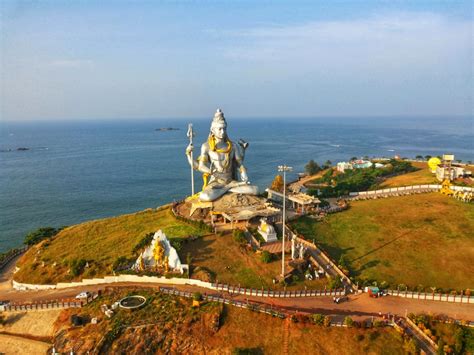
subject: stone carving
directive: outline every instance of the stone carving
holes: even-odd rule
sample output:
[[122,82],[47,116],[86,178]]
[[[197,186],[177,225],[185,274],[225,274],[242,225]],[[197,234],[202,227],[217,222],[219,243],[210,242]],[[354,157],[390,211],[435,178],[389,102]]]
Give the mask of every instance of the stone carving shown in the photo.
[[204,184],[203,189],[199,195],[199,200],[203,202],[208,202],[216,200],[227,192],[231,192],[254,195],[258,194],[258,187],[249,183],[246,169],[243,164],[244,156],[248,143],[240,140],[238,146],[228,138],[226,130],[227,124],[223,113],[219,108],[215,114],[211,126],[210,133],[208,139],[201,147],[201,152],[197,161],[193,159],[192,154],[194,148],[192,142],[187,146],[186,153],[189,164],[196,170],[200,171],[203,175]]
[[263,237],[266,242],[272,242],[277,241],[277,236],[276,232],[274,228],[271,224],[268,224],[266,218],[262,218],[261,220],[261,224],[259,225],[258,230],[259,234]]
[[164,268],[165,272],[172,271],[180,271],[182,274],[188,265],[182,264],[175,248],[172,247],[165,234],[160,230],[155,233],[151,244],[140,254],[133,267],[134,270],[138,271],[142,271],[146,269],[156,269],[160,267]]

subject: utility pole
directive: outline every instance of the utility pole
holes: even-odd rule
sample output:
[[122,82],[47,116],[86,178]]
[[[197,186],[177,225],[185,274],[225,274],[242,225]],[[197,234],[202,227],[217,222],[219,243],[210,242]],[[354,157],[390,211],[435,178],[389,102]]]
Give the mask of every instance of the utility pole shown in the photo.
[[285,243],[286,221],[286,172],[290,172],[293,168],[285,165],[281,165],[277,167],[279,172],[283,172],[283,223],[282,244],[282,273],[281,275],[284,280],[285,272]]

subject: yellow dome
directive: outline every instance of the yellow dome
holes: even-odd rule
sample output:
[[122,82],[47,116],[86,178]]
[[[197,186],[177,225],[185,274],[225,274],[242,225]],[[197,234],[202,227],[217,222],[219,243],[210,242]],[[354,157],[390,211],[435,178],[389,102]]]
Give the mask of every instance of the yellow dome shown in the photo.
[[438,165],[441,164],[441,160],[439,158],[435,157],[434,157],[430,159],[429,158],[428,164],[429,168],[432,173],[435,173]]

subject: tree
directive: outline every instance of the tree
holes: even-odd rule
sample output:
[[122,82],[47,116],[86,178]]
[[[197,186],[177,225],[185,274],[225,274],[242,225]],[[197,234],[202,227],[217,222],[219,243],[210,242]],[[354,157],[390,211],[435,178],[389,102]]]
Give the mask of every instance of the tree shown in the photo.
[[355,157],[350,158],[350,161],[354,161],[359,159],[358,158],[354,156]]
[[309,175],[313,175],[321,171],[321,167],[312,159],[305,165],[305,170]]
[[425,159],[427,160],[431,159],[432,156],[430,155],[425,155]]
[[329,160],[328,160],[324,163],[323,168],[326,169],[327,169],[331,167],[332,162]]
[[24,240],[24,244],[28,245],[32,245],[36,244],[45,239],[50,238],[57,234],[59,231],[58,229],[51,227],[42,227],[32,232],[28,234],[27,234]]
[[423,156],[422,155],[418,155],[414,158],[418,160],[423,160]]
[[279,192],[283,192],[283,188],[284,182],[283,184],[283,179],[282,175],[276,175],[271,185],[271,190]]

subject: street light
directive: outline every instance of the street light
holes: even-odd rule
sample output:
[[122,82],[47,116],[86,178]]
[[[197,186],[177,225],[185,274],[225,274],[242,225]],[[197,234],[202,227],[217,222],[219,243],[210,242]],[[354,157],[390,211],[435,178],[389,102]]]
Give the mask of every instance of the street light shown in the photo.
[[285,253],[285,240],[286,218],[286,172],[289,172],[293,170],[293,168],[285,165],[281,165],[277,167],[279,172],[283,172],[283,223],[282,244],[282,277],[284,280],[285,272],[285,259],[284,261]]

